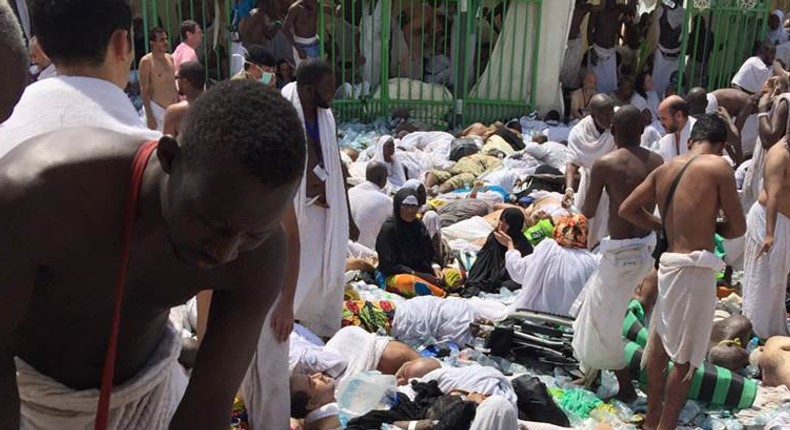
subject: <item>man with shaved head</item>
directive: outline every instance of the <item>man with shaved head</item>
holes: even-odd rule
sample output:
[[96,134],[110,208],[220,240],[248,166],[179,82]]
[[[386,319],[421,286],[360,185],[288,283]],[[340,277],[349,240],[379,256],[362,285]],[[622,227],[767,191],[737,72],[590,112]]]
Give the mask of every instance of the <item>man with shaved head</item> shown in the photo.
[[392,199],[386,194],[384,189],[387,183],[387,179],[389,174],[387,168],[384,164],[376,162],[369,162],[366,169],[366,181],[350,189],[348,193],[351,214],[360,232],[357,242],[371,249],[375,249],[375,242],[381,227],[388,217],[392,215]]
[[28,80],[28,57],[22,35],[22,31],[10,6],[6,0],[0,0],[0,64],[3,64],[3,72],[0,76],[0,124],[8,119],[13,111],[14,107],[21,97]]
[[[591,114],[583,119],[571,130],[568,140],[568,147],[572,153],[571,160],[566,167],[566,188],[563,203],[568,206],[572,203],[575,195],[575,207],[583,207],[590,180],[590,172],[595,162],[602,157],[615,149],[614,139],[610,131],[614,106],[612,98],[604,94],[597,94],[590,101]],[[595,211],[596,215],[590,223],[589,228],[588,245],[591,250],[606,235],[608,195],[604,192],[600,199],[600,203]],[[576,175],[580,174],[580,181],[576,189]]]
[[[622,319],[633,292],[653,265],[652,251],[655,245],[655,234],[620,217],[618,213],[620,205],[631,192],[654,170],[663,163],[662,158],[653,152],[640,146],[643,128],[641,111],[632,106],[624,106],[613,115],[612,132],[618,149],[602,157],[593,164],[589,187],[582,211],[589,219],[595,217],[602,194],[606,191],[609,197],[608,208],[608,228],[610,236],[602,240],[599,251],[602,255],[599,269],[586,289],[582,307],[576,319],[573,343],[575,354],[587,371],[596,370],[615,370],[618,377],[620,392],[619,397],[626,401],[633,400],[636,395],[627,372],[624,351],[625,344],[622,337]],[[651,213],[654,209],[654,205],[649,205],[643,208]]]
[[670,160],[676,156],[684,154],[688,151],[687,143],[692,128],[696,120],[689,116],[689,105],[681,96],[673,95],[663,100],[659,107],[659,119],[667,134],[659,141],[659,154],[663,157],[664,161]]

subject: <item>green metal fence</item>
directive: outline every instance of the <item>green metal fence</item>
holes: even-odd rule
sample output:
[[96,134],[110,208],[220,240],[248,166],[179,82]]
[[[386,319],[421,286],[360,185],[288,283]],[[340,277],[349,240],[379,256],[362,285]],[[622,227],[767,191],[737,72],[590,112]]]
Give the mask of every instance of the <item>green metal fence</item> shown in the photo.
[[683,34],[690,35],[683,39],[680,72],[679,89],[700,86],[711,90],[730,86],[730,81],[743,62],[754,53],[755,45],[763,40],[769,10],[771,5],[769,0],[695,0],[689,2],[686,13],[686,20]]

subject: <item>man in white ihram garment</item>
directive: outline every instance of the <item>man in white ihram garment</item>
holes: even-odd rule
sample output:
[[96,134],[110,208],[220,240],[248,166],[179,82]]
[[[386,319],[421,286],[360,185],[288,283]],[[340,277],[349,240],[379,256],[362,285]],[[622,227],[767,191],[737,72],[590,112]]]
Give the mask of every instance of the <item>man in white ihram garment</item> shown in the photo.
[[659,107],[659,119],[666,132],[659,142],[659,147],[658,152],[666,162],[677,156],[688,152],[688,147],[687,143],[696,120],[689,116],[689,111],[688,104],[684,99],[677,95],[673,95],[663,100]]
[[763,44],[758,54],[746,60],[732,79],[731,83],[732,87],[739,89],[751,95],[760,93],[765,83],[774,73],[774,62],[776,54],[776,46],[768,44]]
[[678,70],[679,58],[681,50],[682,33],[685,17],[685,11],[680,0],[664,0],[655,13],[656,18],[652,28],[658,28],[658,44],[655,54],[652,75],[655,90],[662,98],[665,91],[670,84],[670,80],[672,73]]
[[[567,165],[565,175],[566,188],[563,203],[569,207],[575,197],[575,206],[580,209],[583,205],[589,181],[590,170],[594,162],[603,156],[615,150],[614,139],[610,131],[612,117],[614,113],[614,103],[610,96],[603,94],[597,94],[590,101],[591,114],[583,119],[572,129],[568,139],[568,148],[572,153],[571,162]],[[591,222],[587,243],[591,250],[606,235],[608,195],[604,192],[595,217]],[[577,191],[575,185],[577,172],[581,176]]]
[[593,45],[588,54],[588,68],[594,72],[597,78],[597,88],[599,92],[606,94],[614,92],[618,86],[617,63],[615,47],[623,20],[624,14],[635,14],[627,5],[618,5],[616,0],[604,0],[601,5],[593,8],[588,23],[587,41]]
[[[331,68],[325,61],[318,59],[305,59],[297,69],[297,81],[283,88],[282,93],[294,106],[304,124],[307,141],[307,159],[304,177],[294,199],[295,222],[290,224],[285,220],[290,242],[293,246],[293,224],[298,224],[299,274],[287,273],[283,292],[266,319],[256,354],[242,385],[242,392],[247,408],[251,427],[256,430],[289,429],[290,405],[288,378],[288,339],[294,318],[318,336],[330,337],[340,329],[344,288],[344,270],[349,238],[356,241],[359,235],[349,210],[336,135],[335,119],[330,109],[335,90],[335,79]],[[293,279],[298,278],[294,292]],[[294,257],[292,247],[288,258]],[[295,269],[294,265],[289,264],[289,270]]]
[[384,188],[386,187],[388,174],[386,166],[380,163],[373,161],[366,166],[366,181],[352,188],[348,192],[351,214],[360,232],[358,241],[356,242],[370,249],[375,249],[376,240],[381,227],[388,217],[392,216],[392,199],[386,195]]
[[583,20],[592,9],[592,5],[585,0],[576,0],[569,30],[568,39],[561,71],[560,76],[560,80],[564,88],[569,89],[576,89],[581,86],[580,77],[580,70],[583,45],[583,38],[581,32],[581,25]]

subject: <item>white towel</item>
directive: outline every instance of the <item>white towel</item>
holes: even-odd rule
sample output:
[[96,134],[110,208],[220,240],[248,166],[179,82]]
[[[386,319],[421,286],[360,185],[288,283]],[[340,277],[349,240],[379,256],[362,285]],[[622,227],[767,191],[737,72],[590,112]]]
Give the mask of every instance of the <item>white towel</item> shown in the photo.
[[597,88],[599,93],[609,94],[617,90],[617,72],[616,51],[614,47],[610,48],[604,48],[594,44],[593,48],[597,57],[597,64],[591,68],[597,79]]
[[777,214],[773,245],[768,254],[757,259],[756,255],[760,248],[764,239],[766,230],[766,208],[757,201],[748,212],[745,251],[745,262],[743,282],[743,313],[752,323],[755,334],[763,339],[775,336],[789,336],[786,317],[785,300],[787,276],[790,271],[790,220],[781,213]]
[[731,83],[740,87],[753,94],[760,93],[765,82],[772,76],[773,72],[772,66],[766,65],[760,57],[754,56],[746,60],[732,79]]
[[[591,169],[595,161],[616,149],[615,141],[609,129],[600,134],[596,127],[593,117],[589,115],[583,119],[571,130],[568,141],[568,148],[572,154],[573,163],[580,167],[580,182],[575,199],[575,206],[580,209],[583,205],[589,185]],[[609,199],[608,194],[605,190],[601,196],[595,216],[588,223],[588,247],[592,248],[603,238],[608,234]]]
[[[145,367],[130,380],[113,388],[110,405],[109,430],[135,430],[139,429],[166,430],[186,388],[187,377],[177,360],[181,349],[181,335],[169,324],[158,345]],[[99,395],[99,389],[74,390],[38,372],[32,366],[15,357],[19,394],[21,405],[21,430],[93,430]]]
[[[322,154],[327,177],[325,184],[328,211],[307,203],[304,175],[294,200],[294,206],[299,224],[301,251],[299,279],[295,296],[294,306],[296,313],[321,320],[323,315],[333,320],[324,322],[329,332],[323,332],[315,327],[309,327],[318,335],[329,336],[340,327],[339,314],[342,307],[342,292],[344,285],[344,271],[348,237],[348,209],[338,146],[336,138],[337,134],[334,116],[329,109],[318,109],[318,121]],[[293,104],[303,123],[304,115],[295,82],[285,86],[282,91],[283,96]],[[338,320],[334,321],[334,314],[338,315]]]
[[327,343],[324,347],[323,352],[342,357],[346,360],[347,366],[344,373],[338,377],[337,384],[339,385],[344,379],[366,371],[372,371],[377,369],[381,358],[387,345],[390,341],[389,337],[378,336],[368,332],[359,327],[353,326],[348,326],[338,331]]
[[707,104],[705,112],[707,114],[712,114],[717,112],[719,106],[718,101],[715,95],[711,93],[707,93],[706,96],[707,100]]
[[[165,114],[167,110],[157,103],[153,101],[150,102],[151,109],[151,113],[155,120],[157,125],[156,131],[161,133],[163,129]],[[147,118],[147,112],[146,115]]]
[[[665,253],[661,257],[658,275],[658,296],[651,322],[651,332],[655,331],[659,336],[666,352],[675,363],[681,364],[690,363],[689,377],[705,358],[708,348],[708,342],[713,324],[713,318],[716,305],[716,282],[715,273],[725,268],[724,262],[714,254],[706,250],[693,252],[689,254]],[[659,346],[648,342],[648,349]],[[651,355],[646,352],[645,357]]]
[[0,125],[0,157],[4,156],[19,144],[33,137],[42,135],[59,129],[73,127],[96,127],[138,137],[142,140],[159,140],[161,133],[147,129],[126,95],[118,86],[105,80],[95,78],[68,76],[58,76],[33,83],[26,88],[11,117]]
[[605,239],[601,243],[599,250],[601,256],[598,272],[591,277],[582,294],[583,300],[579,314],[574,323],[573,347],[576,356],[586,368],[602,370],[618,370],[626,366],[622,333],[623,320],[629,301],[638,285],[653,266],[652,252],[655,245],[655,233],[642,238],[617,240]]

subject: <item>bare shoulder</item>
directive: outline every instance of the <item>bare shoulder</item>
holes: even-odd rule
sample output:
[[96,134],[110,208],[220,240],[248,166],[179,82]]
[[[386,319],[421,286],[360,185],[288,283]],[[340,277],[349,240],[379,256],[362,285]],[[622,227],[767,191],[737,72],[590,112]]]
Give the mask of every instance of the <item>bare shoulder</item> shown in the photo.
[[647,163],[648,167],[651,171],[661,167],[664,163],[663,157],[651,150],[645,149],[647,152]]
[[166,115],[175,116],[180,116],[187,112],[189,108],[189,105],[187,101],[182,101],[171,105],[167,107],[166,111]]
[[152,61],[153,55],[152,53],[148,53],[141,58],[140,63],[141,67],[144,64],[148,64]]

